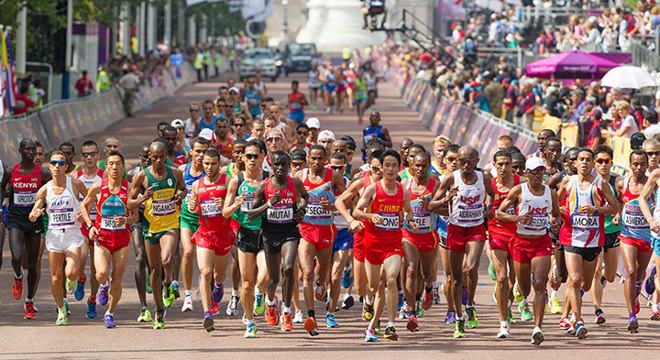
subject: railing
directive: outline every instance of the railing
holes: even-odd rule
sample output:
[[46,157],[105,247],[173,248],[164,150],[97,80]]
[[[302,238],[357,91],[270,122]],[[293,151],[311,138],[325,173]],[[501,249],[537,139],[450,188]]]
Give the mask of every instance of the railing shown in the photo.
[[543,23],[555,25],[563,25],[567,24],[570,17],[576,15],[581,18],[592,16],[598,16],[604,11],[599,9],[585,10],[583,8],[571,7],[552,7],[548,8],[542,7],[524,7],[519,9],[518,17],[522,22],[527,24],[534,23],[543,24]]

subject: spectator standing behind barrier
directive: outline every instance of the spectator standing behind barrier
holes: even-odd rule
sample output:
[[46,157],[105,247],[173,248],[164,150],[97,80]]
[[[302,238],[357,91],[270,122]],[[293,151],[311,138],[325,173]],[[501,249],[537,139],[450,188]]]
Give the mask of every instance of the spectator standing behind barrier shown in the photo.
[[535,84],[535,80],[528,79],[523,83],[516,106],[516,111],[514,119],[514,123],[526,129],[531,130],[534,117],[534,113],[536,102],[536,100],[532,90]]
[[620,118],[619,127],[617,130],[609,133],[609,137],[621,136],[619,137],[629,138],[635,133],[639,131],[638,125],[633,116],[629,113],[630,107],[629,103],[625,100],[617,101],[616,110]]
[[504,99],[505,115],[505,121],[513,122],[514,115],[519,93],[518,92],[518,80],[510,80],[509,78],[505,78],[502,82],[506,90],[506,94]]
[[41,86],[41,80],[39,79],[35,79],[33,83],[33,87],[29,90],[29,96],[31,100],[35,103],[38,108],[42,108],[43,106],[43,99],[45,95],[45,91]]
[[13,107],[13,111],[12,115],[16,116],[26,114],[39,111],[35,106],[35,103],[30,99],[28,95],[29,89],[29,82],[23,82],[16,97],[16,106]]
[[119,79],[119,84],[124,90],[123,105],[126,112],[127,116],[132,117],[133,115],[133,107],[135,99],[135,93],[137,89],[139,83],[139,79],[133,72],[135,67],[133,65],[130,70],[126,69],[124,71],[124,75]]
[[99,66],[99,71],[97,79],[97,84],[99,92],[103,92],[109,90],[111,86],[111,82],[109,74],[106,71],[106,69],[104,65],[100,65],[102,66]]
[[195,58],[194,63],[193,65],[197,73],[197,78],[198,82],[202,82],[202,70],[204,67],[203,63],[204,61],[204,55],[202,50],[201,50],[196,54]]
[[78,91],[78,97],[82,97],[87,96],[91,94],[94,88],[94,86],[92,82],[87,76],[87,71],[83,69],[82,73],[82,77],[78,79],[75,85],[75,87]]
[[490,111],[495,117],[502,118],[502,107],[503,101],[505,97],[505,92],[501,85],[495,81],[493,81],[495,74],[489,72],[485,72],[482,77],[482,85],[490,107]]
[[212,61],[211,58],[211,53],[209,48],[207,46],[207,48],[203,53],[203,64],[205,80],[209,78],[208,71]]
[[658,113],[654,110],[648,110],[643,113],[644,127],[645,127],[644,134],[647,138],[651,138],[656,134],[660,133],[660,124],[658,124]]

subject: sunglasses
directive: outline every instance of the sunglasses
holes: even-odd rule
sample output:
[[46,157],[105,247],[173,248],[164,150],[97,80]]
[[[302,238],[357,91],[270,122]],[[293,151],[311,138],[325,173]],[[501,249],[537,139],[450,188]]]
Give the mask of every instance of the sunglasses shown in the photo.
[[539,167],[539,168],[532,170],[527,170],[527,172],[531,175],[536,175],[543,174],[545,172],[545,168],[543,167]]
[[220,105],[219,107],[227,108],[231,108],[235,106],[233,105],[228,105],[224,104],[226,105]]
[[281,137],[270,137],[266,139],[266,142],[279,141],[283,140],[282,139]]
[[50,163],[51,165],[56,166],[64,166],[66,165],[66,161],[60,160],[51,160]]
[[85,152],[81,153],[82,157],[85,157],[94,156],[100,153],[97,151],[93,151],[95,152]]
[[260,159],[261,155],[262,154],[254,153],[246,153],[245,156],[248,160],[253,160]]
[[602,165],[605,164],[610,164],[612,161],[612,159],[608,158],[602,158],[604,159],[599,159],[595,160],[595,162]]
[[242,127],[245,125],[241,123],[237,124],[233,124],[232,126],[238,127]]
[[198,112],[201,110],[197,109],[189,109],[190,112]]
[[445,160],[449,161],[450,162],[454,162],[458,160],[458,158],[457,157],[449,156],[444,158],[446,159]]
[[457,160],[459,160],[461,164],[466,164],[471,163],[474,159],[469,158],[465,159],[467,158],[460,158]]
[[305,162],[293,162],[290,164],[294,167],[301,167],[305,165]]
[[297,134],[307,136],[308,134],[308,132],[298,131]]
[[660,151],[647,151],[646,153],[648,157],[656,156],[660,155]]
[[345,167],[345,165],[330,165],[330,167],[334,170],[338,171]]
[[379,172],[383,169],[379,166],[372,165],[371,168],[372,171],[375,172]]

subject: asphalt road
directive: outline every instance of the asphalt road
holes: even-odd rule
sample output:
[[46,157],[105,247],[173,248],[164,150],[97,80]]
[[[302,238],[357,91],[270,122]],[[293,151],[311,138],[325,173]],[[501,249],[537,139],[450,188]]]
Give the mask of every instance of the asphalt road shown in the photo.
[[[23,320],[23,303],[11,297],[11,271],[9,245],[4,245],[3,266],[0,272],[0,337],[2,341],[0,358],[162,358],[186,358],[199,357],[243,359],[256,356],[269,359],[320,358],[348,359],[359,358],[439,358],[457,355],[466,358],[555,358],[579,357],[585,359],[630,358],[657,359],[655,352],[660,333],[660,323],[651,323],[647,318],[650,308],[643,305],[640,315],[640,334],[630,335],[625,329],[627,319],[622,284],[609,284],[604,291],[603,308],[608,319],[606,324],[598,326],[593,323],[590,295],[585,295],[584,315],[590,333],[586,340],[579,341],[558,328],[559,315],[546,315],[545,328],[546,340],[539,348],[528,344],[534,323],[520,321],[511,327],[511,338],[507,340],[495,339],[499,323],[496,307],[492,300],[493,283],[486,273],[487,259],[483,257],[477,294],[477,314],[481,323],[477,329],[467,329],[467,339],[453,339],[453,326],[444,324],[445,304],[434,305],[420,321],[420,333],[407,332],[404,320],[397,320],[399,342],[391,342],[382,338],[375,344],[364,343],[365,324],[360,318],[360,304],[347,311],[339,311],[336,315],[339,328],[331,329],[320,327],[320,335],[312,339],[298,323],[292,333],[284,333],[279,328],[268,326],[263,317],[258,317],[258,339],[243,339],[244,327],[241,321],[242,310],[236,318],[225,315],[231,287],[229,277],[225,284],[226,293],[220,307],[223,313],[215,318],[217,331],[208,334],[201,327],[202,312],[201,304],[195,300],[195,312],[181,313],[181,298],[167,311],[165,330],[153,330],[150,323],[136,323],[139,307],[133,276],[135,261],[131,258],[123,280],[124,292],[115,315],[116,329],[104,329],[102,319],[105,309],[99,306],[99,317],[92,320],[85,318],[86,306],[84,301],[70,303],[72,313],[67,327],[55,327],[55,305],[51,295],[47,256],[44,256],[42,278],[35,302],[40,311],[35,320]],[[153,109],[139,113],[89,137],[102,144],[103,138],[110,134],[119,136],[123,142],[123,150],[129,162],[136,163],[139,145],[154,138],[157,122],[187,117],[187,103],[214,97],[221,82],[216,80],[187,86],[173,97],[154,104]],[[411,137],[426,146],[431,144],[434,135],[420,124],[416,114],[407,108],[387,83],[381,82],[376,108],[382,112],[383,125],[389,129],[395,145],[404,137]],[[327,115],[319,111],[307,111],[307,115],[321,118],[322,127],[360,139],[363,126],[358,125],[355,113]],[[297,79],[304,83],[303,74],[296,74],[275,83],[268,83],[269,96],[282,100],[290,90],[290,80]],[[324,325],[322,311],[318,311],[319,325]],[[149,306],[153,309],[153,298],[147,294]],[[76,139],[74,143],[79,146],[84,139]],[[238,76],[225,74],[220,79]],[[194,285],[196,290],[197,274],[195,270]],[[307,91],[306,84],[301,84],[302,91]]]

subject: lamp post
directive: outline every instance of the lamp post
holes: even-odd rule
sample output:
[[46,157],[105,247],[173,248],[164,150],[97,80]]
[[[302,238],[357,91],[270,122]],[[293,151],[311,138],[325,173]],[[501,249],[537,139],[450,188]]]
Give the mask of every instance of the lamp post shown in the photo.
[[289,0],[282,0],[283,12],[283,20],[282,27],[283,35],[283,39],[285,43],[288,41],[288,8]]

